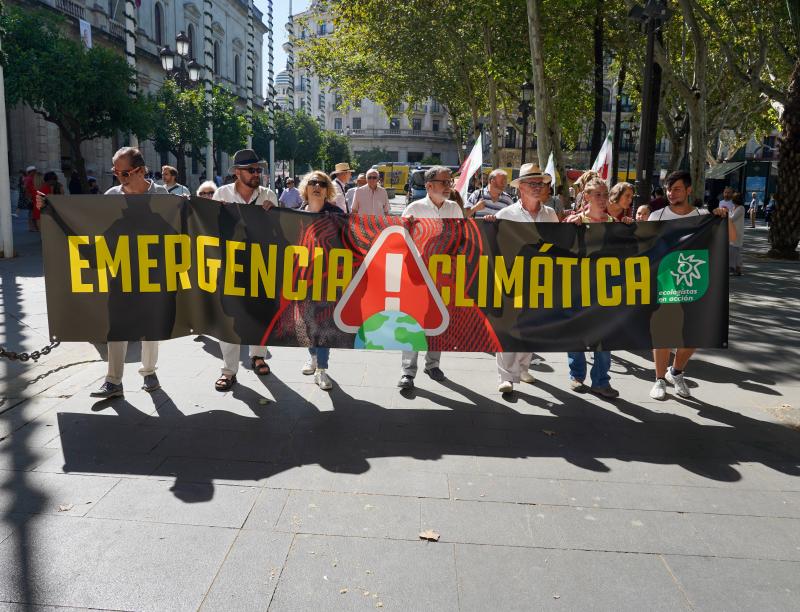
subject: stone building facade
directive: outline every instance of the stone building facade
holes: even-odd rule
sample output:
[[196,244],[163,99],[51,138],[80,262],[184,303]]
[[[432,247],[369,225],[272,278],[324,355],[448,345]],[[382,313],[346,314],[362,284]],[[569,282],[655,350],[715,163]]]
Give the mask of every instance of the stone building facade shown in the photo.
[[[157,0],[144,2],[136,10],[137,31],[136,56],[139,89],[145,93],[158,91],[165,78],[158,50],[167,44],[174,52],[176,35],[183,30],[191,40],[190,55],[203,63],[203,0]],[[43,171],[69,172],[72,166],[70,149],[59,133],[59,128],[43,119],[25,105],[8,109],[10,168],[13,183],[19,170],[32,163]],[[244,113],[247,98],[246,77],[246,64],[248,0],[213,0],[212,23],[214,82],[223,86],[239,97],[239,103]],[[91,24],[93,46],[100,45],[115,49],[124,56],[124,0],[11,0],[13,4],[35,9],[55,11],[65,17],[69,33],[78,39],[80,20]],[[85,142],[82,146],[88,173],[97,178],[102,189],[112,185],[111,157],[118,148],[128,143],[126,135],[118,134],[111,138]],[[263,108],[262,38],[268,32],[260,11],[253,6],[255,31],[254,107]],[[156,172],[162,163],[176,164],[173,156],[156,151],[151,141],[139,143],[149,167]],[[204,169],[202,164],[187,159],[187,183],[195,188]],[[229,158],[222,153],[217,173],[225,173],[229,165]]]

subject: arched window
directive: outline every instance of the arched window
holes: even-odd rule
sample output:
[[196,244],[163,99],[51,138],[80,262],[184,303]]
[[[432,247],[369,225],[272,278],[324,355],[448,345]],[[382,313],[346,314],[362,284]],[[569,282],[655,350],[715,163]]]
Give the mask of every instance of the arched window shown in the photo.
[[187,31],[187,36],[189,40],[189,58],[196,58],[195,49],[195,30],[193,25],[189,23]]
[[237,86],[240,84],[240,57],[238,53],[234,57],[234,82]]
[[220,56],[221,54],[220,49],[220,45],[218,41],[215,41],[214,44],[213,65],[213,69],[215,74],[220,74]]
[[157,45],[163,46],[164,37],[163,22],[163,9],[160,3],[156,2],[154,9],[154,13],[155,17],[154,22],[154,38]]

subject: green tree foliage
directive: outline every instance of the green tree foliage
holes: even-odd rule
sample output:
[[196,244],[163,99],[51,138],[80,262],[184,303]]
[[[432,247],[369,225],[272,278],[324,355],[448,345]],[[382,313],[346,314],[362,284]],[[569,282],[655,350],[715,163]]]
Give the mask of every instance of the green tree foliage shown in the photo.
[[365,171],[375,165],[389,160],[389,152],[384,149],[378,148],[373,148],[368,150],[356,152],[354,154],[354,162],[359,171]]
[[[306,113],[300,112],[293,114],[283,111],[275,111],[275,155],[277,160],[294,161],[298,172],[304,172],[308,167],[312,167],[318,163],[323,139],[319,124]],[[254,118],[253,147],[262,158],[266,159],[268,154],[269,133],[267,128],[268,122],[266,113],[257,113]]]
[[150,109],[146,100],[135,100],[128,96],[128,89],[135,75],[122,56],[99,45],[87,50],[78,41],[68,38],[59,28],[60,21],[48,13],[8,7],[0,19],[6,32],[3,42],[6,59],[4,68],[6,97],[8,105],[26,104],[46,120],[58,126],[70,149],[75,168],[85,189],[88,189],[84,158],[80,149],[80,143],[97,138],[111,137],[117,131],[132,132],[142,137],[147,135]]
[[212,91],[212,104],[211,109],[215,152],[220,151],[231,154],[245,147],[250,131],[244,114],[237,109],[236,98],[225,88],[215,86]]
[[185,157],[187,153],[199,159],[202,150],[208,143],[206,130],[211,110],[205,99],[203,91],[199,88],[183,90],[172,80],[167,79],[157,94],[151,99],[155,108],[153,130],[153,139],[156,149],[160,151],[169,151],[177,158],[178,181],[186,182],[186,164]]
[[[320,168],[327,172],[331,171],[336,163],[346,162],[352,164],[353,161],[349,138],[330,130],[322,131],[322,141],[319,152],[318,159],[318,164]],[[359,170],[364,170],[360,167]]]

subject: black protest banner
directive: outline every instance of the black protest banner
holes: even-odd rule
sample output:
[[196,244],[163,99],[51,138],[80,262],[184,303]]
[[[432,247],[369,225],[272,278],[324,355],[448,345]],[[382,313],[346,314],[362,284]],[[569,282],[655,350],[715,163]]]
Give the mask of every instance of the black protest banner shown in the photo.
[[726,221],[712,216],[695,216],[675,221],[632,224],[608,223],[578,226],[564,224],[468,221],[332,215],[224,204],[206,199],[143,195],[139,196],[53,196],[42,217],[48,313],[51,336],[63,341],[158,340],[203,333],[232,343],[349,348],[455,351],[542,351],[640,349],[655,347],[723,347],[727,345],[728,287]]

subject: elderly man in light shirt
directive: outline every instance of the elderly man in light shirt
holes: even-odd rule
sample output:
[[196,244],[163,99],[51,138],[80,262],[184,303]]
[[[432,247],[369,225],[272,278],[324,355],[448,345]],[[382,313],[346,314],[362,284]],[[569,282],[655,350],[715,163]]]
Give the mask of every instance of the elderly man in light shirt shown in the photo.
[[351,213],[364,215],[383,216],[389,215],[390,209],[390,204],[387,192],[379,183],[380,174],[377,169],[370,169],[366,174],[366,185],[356,188],[351,209]]
[[364,173],[360,173],[357,177],[355,183],[356,183],[356,187],[348,190],[345,195],[345,197],[347,208],[350,212],[355,212],[352,210],[353,202],[358,187],[366,186],[367,182],[366,176]]
[[[259,205],[265,210],[278,206],[278,198],[274,191],[261,185],[261,178],[266,162],[259,159],[254,150],[246,149],[235,152],[232,171],[236,177],[235,182],[219,187],[212,199],[226,203],[249,204]],[[239,366],[239,355],[240,345],[221,341],[219,343],[223,360],[223,366],[220,378],[215,383],[215,390],[222,392],[229,391],[237,381],[236,376]],[[260,376],[266,376],[271,372],[266,360],[267,346],[249,346],[249,354],[253,371]]]
[[[544,204],[542,200],[547,197],[552,176],[544,173],[536,164],[525,164],[521,167],[519,178],[511,182],[511,186],[519,190],[519,200],[513,204],[502,209],[495,214],[484,217],[486,221],[504,220],[519,222],[559,222],[558,216],[554,209]],[[503,393],[512,393],[514,384],[522,382],[531,383],[535,381],[534,376],[528,371],[533,355],[529,352],[498,352],[496,358],[499,381],[498,392]]]
[[[425,185],[427,193],[426,197],[416,201],[407,206],[402,215],[412,221],[416,218],[432,218],[436,219],[455,218],[463,218],[462,209],[454,202],[447,199],[453,185],[453,181],[450,169],[442,166],[433,166],[425,172]],[[402,389],[409,390],[414,388],[414,378],[417,372],[418,353],[414,351],[402,351],[402,375],[397,385]],[[436,351],[427,351],[425,359],[425,372],[432,379],[438,382],[444,380],[445,376],[439,367],[441,353]]]

